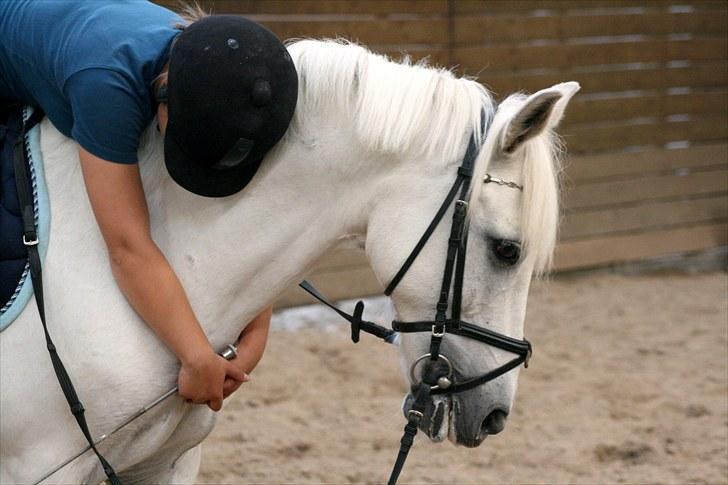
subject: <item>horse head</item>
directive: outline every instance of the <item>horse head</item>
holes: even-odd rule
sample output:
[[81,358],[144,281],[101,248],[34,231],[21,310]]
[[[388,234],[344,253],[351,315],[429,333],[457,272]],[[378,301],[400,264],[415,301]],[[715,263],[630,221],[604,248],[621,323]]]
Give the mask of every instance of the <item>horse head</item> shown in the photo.
[[[560,84],[528,96],[514,94],[501,103],[481,144],[468,197],[469,226],[459,319],[517,340],[523,338],[527,296],[532,276],[548,269],[556,239],[558,220],[558,147],[553,130],[559,122],[570,99],[579,89],[578,83]],[[455,175],[466,148],[468,133],[460,136],[459,154],[455,156],[434,152],[421,159],[414,157],[408,163],[413,171],[409,182],[400,179],[387,190],[396,194],[375,207],[370,218],[366,248],[376,273],[383,283],[390,281],[432,215]],[[428,401],[420,427],[435,442],[447,437],[455,443],[471,447],[478,446],[488,435],[501,432],[512,407],[517,386],[518,368],[483,384],[460,392],[443,392]],[[446,376],[457,384],[506,365],[513,356],[500,348],[458,335],[444,335],[439,350],[441,357],[434,361],[425,358],[431,351],[432,337],[426,333],[403,333],[401,341],[401,365],[410,385],[415,385],[428,374]],[[399,319],[405,322],[431,320],[442,291],[443,274],[451,229],[449,224],[441,223],[392,295]],[[403,405],[405,413],[413,406],[414,396],[410,394]],[[472,123],[471,133],[485,128]],[[425,166],[440,166],[440,170],[424,170]],[[432,137],[444,135],[433,130]]]

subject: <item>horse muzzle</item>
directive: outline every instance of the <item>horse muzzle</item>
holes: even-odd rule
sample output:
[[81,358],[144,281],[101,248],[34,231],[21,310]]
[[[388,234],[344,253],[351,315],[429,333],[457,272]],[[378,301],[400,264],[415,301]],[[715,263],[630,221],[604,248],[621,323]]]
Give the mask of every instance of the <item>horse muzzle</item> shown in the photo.
[[[427,401],[419,427],[433,442],[443,441],[447,436],[454,444],[468,447],[478,447],[488,436],[500,433],[505,427],[510,406],[507,402],[503,402],[492,392],[499,393],[497,387],[486,386],[460,393],[432,394]],[[425,361],[422,378],[433,386],[444,377],[455,382],[463,381],[464,377],[458,370],[452,367],[449,360],[441,357],[437,362]],[[415,397],[409,392],[402,403],[402,409],[406,418],[414,404]],[[414,371],[420,359],[412,365],[410,378],[415,379]]]

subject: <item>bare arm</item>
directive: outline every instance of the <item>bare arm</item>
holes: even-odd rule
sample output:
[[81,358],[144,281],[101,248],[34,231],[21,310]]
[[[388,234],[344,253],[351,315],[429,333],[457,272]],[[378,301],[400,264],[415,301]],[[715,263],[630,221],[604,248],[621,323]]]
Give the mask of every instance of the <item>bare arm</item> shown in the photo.
[[[239,337],[237,345],[238,349],[238,356],[231,361],[240,369],[249,375],[259,362],[264,352],[267,340],[272,312],[272,307],[268,307],[258,315],[248,324]],[[239,387],[241,383],[232,379],[227,378],[225,382],[224,387],[224,396],[227,397]]]
[[98,224],[108,249],[110,264],[118,285],[133,308],[178,357],[183,365],[180,374],[180,394],[196,403],[207,402],[215,410],[221,407],[223,381],[226,375],[242,381],[242,371],[216,355],[195,316],[180,282],[164,256],[151,238],[148,213],[138,166],[112,163],[101,159],[80,148],[81,165],[89,198]]

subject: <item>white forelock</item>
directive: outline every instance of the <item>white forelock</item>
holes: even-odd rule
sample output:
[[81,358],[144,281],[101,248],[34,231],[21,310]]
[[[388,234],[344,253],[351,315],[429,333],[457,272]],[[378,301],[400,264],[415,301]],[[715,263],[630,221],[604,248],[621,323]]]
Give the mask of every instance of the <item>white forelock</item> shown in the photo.
[[305,126],[307,115],[332,110],[351,113],[351,118],[360,141],[369,149],[391,153],[426,156],[435,155],[453,161],[462,156],[464,141],[473,133],[481,133],[481,111],[485,111],[486,120],[493,116],[494,103],[486,88],[472,80],[455,77],[449,70],[428,66],[423,63],[412,64],[408,58],[396,62],[383,55],[376,54],[359,45],[338,39],[334,40],[301,40],[290,43],[288,48],[299,73],[299,105],[293,123],[293,128]]
[[[550,268],[557,239],[559,216],[559,177],[561,170],[561,148],[557,134],[550,128],[540,134],[526,141],[516,154],[520,159],[516,162],[522,165],[522,179],[523,191],[521,209],[521,241],[525,250],[526,257],[532,261],[536,273],[544,273]],[[513,94],[501,102],[490,130],[493,136],[489,136],[483,148],[487,160],[497,157],[499,135],[507,123],[525,102],[528,96],[521,94]],[[481,188],[476,185],[476,190]]]

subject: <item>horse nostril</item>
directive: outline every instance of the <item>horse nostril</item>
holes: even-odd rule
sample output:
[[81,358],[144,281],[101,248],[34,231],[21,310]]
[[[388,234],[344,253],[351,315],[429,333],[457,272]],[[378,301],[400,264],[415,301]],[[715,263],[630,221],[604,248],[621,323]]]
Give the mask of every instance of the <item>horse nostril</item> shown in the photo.
[[496,409],[489,414],[485,419],[482,424],[481,429],[481,434],[495,435],[502,431],[505,427],[507,417],[508,413],[502,410]]

